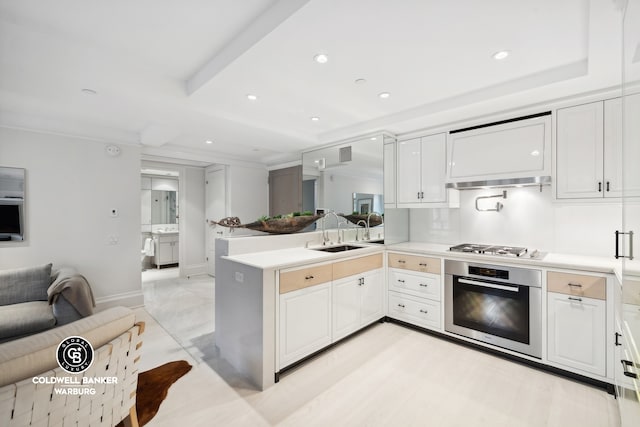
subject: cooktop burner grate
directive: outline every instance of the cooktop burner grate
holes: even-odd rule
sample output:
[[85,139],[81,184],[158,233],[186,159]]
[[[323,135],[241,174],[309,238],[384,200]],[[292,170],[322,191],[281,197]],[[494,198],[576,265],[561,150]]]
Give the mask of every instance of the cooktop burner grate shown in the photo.
[[496,245],[475,244],[465,243],[451,247],[450,246],[450,251],[455,252],[473,253],[482,254],[493,255],[510,256],[519,257],[524,255],[528,252],[527,248]]

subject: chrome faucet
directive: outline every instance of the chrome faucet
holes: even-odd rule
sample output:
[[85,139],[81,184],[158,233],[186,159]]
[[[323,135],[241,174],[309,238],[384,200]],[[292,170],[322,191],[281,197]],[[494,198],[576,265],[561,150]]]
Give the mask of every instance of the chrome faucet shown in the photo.
[[[369,239],[369,225],[367,221],[362,220],[358,220],[357,225],[360,225],[360,223],[363,223],[365,227],[365,233],[363,236],[363,241]],[[356,239],[357,241],[358,231],[358,230],[356,230]]]
[[323,219],[322,223],[322,227],[323,245],[330,241],[326,227],[326,219],[328,215],[333,215],[336,219],[338,231],[338,243],[341,243],[342,241],[340,234],[340,226],[344,224],[348,224],[346,220],[341,221],[338,215],[335,211],[329,211]]

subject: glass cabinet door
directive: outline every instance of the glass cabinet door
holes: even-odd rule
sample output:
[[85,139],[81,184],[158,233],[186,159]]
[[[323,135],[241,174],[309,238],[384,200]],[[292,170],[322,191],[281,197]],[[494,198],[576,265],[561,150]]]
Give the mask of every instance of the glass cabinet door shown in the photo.
[[622,63],[622,145],[621,156],[623,189],[622,208],[622,225],[624,234],[620,235],[616,243],[620,246],[621,264],[621,297],[616,308],[617,328],[622,337],[616,336],[616,367],[616,380],[621,420],[621,426],[640,426],[640,261],[633,252],[633,244],[639,242],[636,234],[640,233],[640,203],[637,199],[637,188],[640,181],[640,0],[627,0],[623,20]]

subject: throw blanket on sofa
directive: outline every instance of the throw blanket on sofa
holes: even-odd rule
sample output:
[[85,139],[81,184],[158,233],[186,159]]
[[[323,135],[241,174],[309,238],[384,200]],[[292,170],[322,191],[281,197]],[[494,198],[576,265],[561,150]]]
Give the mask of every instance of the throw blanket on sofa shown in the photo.
[[82,316],[88,316],[92,314],[95,303],[94,297],[91,289],[85,277],[75,272],[75,270],[62,268],[58,272],[53,284],[47,290],[49,304],[53,304],[61,294]]

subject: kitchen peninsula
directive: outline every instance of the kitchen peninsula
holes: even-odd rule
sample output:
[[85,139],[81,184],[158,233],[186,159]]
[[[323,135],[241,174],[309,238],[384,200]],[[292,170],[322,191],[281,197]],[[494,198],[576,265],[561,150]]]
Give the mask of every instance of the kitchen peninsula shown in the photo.
[[[321,233],[314,232],[293,235],[241,237],[217,240],[216,341],[222,356],[260,389],[265,389],[277,382],[281,371],[370,324],[386,318],[480,346],[541,366],[603,386],[612,385],[617,367],[613,354],[614,320],[613,300],[623,278],[615,262],[601,257],[550,253],[532,257],[511,257],[451,252],[448,245],[408,242],[383,246],[350,241],[357,249],[335,252],[321,251]],[[506,269],[516,267],[538,272],[541,278],[540,324],[536,332],[541,343],[540,356],[533,356],[447,331],[445,324],[446,288],[445,268],[447,260]],[[581,313],[593,316],[576,320],[592,322],[582,331],[568,331],[564,300],[581,299]],[[640,262],[628,262],[625,280],[640,284]],[[579,333],[583,344],[561,342],[574,333]],[[597,294],[586,288],[592,281],[599,289]],[[571,287],[585,279],[585,289]]]

